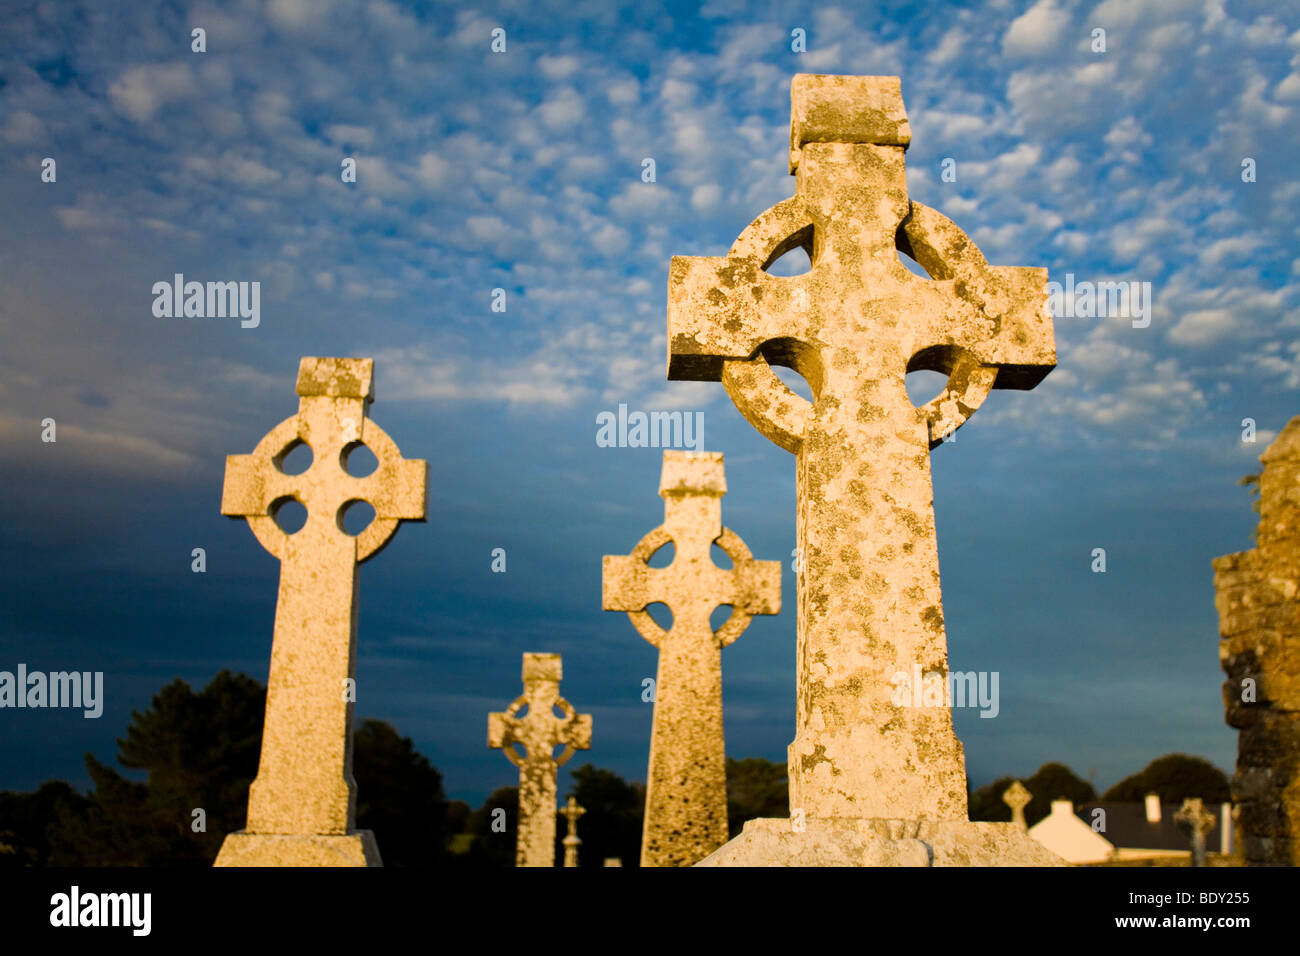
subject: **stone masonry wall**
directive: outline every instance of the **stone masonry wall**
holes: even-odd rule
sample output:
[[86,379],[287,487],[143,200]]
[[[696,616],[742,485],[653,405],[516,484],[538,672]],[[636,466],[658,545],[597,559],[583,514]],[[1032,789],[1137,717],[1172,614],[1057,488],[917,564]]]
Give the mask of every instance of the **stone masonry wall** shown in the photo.
[[1214,559],[1216,605],[1220,621],[1220,660],[1227,677],[1223,689],[1227,724],[1239,729],[1237,770],[1232,781],[1234,800],[1240,804],[1239,829],[1243,857],[1251,865],[1300,865],[1300,581],[1300,416],[1293,419],[1261,457],[1264,466],[1260,481],[1260,519],[1256,548]]

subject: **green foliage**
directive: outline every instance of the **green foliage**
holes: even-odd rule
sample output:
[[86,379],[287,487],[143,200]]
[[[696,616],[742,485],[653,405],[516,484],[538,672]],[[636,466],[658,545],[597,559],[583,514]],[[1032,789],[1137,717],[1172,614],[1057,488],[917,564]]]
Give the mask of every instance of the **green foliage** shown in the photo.
[[1200,797],[1208,804],[1231,800],[1231,792],[1228,779],[1224,773],[1204,759],[1179,753],[1158,757],[1141,771],[1122,780],[1105,792],[1104,800],[1119,802],[1141,802],[1148,792],[1157,792],[1163,802],[1178,802],[1191,797]]
[[739,834],[745,822],[757,818],[787,818],[789,814],[788,779],[787,766],[761,758],[750,758],[739,760],[727,758],[726,765],[727,806],[729,835],[733,837]]

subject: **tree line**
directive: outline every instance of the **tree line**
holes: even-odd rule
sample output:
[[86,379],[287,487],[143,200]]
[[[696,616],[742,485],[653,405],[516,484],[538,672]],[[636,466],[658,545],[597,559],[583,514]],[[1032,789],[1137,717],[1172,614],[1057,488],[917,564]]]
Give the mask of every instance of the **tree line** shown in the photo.
[[[0,867],[45,866],[211,866],[227,833],[244,828],[248,791],[259,761],[266,692],[263,685],[249,676],[222,671],[197,693],[181,679],[164,686],[144,712],[134,712],[124,737],[117,739],[117,765],[146,775],[140,783],[88,754],[84,757],[92,787],[83,794],[64,781],[48,781],[31,793],[0,792]],[[493,791],[478,809],[446,798],[441,772],[388,722],[367,719],[355,730],[353,771],[357,784],[357,828],[373,830],[386,866],[513,867],[518,789],[506,786]],[[638,865],[645,786],[588,763],[573,770],[571,792],[586,811],[579,824],[581,866],[599,866],[614,856],[625,866]],[[1230,799],[1227,777],[1205,760],[1173,753],[1105,791],[1104,801],[1138,801],[1152,789],[1168,802],[1198,795],[1210,803]],[[749,818],[788,817],[786,766],[759,758],[726,760],[729,831],[734,837]],[[1097,800],[1094,788],[1061,763],[1048,763],[1023,781],[1034,797],[1024,812],[1030,826],[1048,814],[1052,799],[1067,798],[1078,804]],[[970,793],[971,820],[1008,821],[1011,813],[1000,797],[1013,778],[1003,777]],[[563,861],[564,820],[558,819],[556,861]]]
[[[197,693],[181,679],[164,686],[144,712],[134,712],[124,737],[117,739],[117,765],[146,774],[140,783],[88,753],[84,759],[92,785],[85,794],[63,781],[48,781],[31,793],[0,792],[0,866],[211,866],[226,834],[245,826],[248,789],[257,772],[267,691],[252,677],[223,670]],[[373,830],[386,866],[514,866],[517,788],[507,786],[493,791],[479,808],[446,799],[441,772],[388,722],[370,719],[356,727],[352,770],[357,784],[357,828]],[[571,792],[586,811],[579,824],[581,866],[602,866],[606,858],[617,856],[625,867],[638,865],[645,786],[588,763],[573,770]],[[785,816],[785,766],[754,759],[728,762],[729,812],[734,833],[752,816]],[[557,861],[563,861],[564,820],[557,822]]]

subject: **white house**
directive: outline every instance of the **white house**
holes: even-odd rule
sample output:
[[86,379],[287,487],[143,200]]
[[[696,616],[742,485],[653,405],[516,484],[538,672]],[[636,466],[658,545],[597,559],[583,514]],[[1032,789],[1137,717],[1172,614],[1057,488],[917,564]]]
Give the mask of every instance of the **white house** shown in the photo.
[[1112,858],[1115,852],[1115,846],[1076,815],[1071,800],[1061,799],[1052,801],[1050,814],[1028,830],[1028,834],[1067,862],[1074,864],[1101,862]]

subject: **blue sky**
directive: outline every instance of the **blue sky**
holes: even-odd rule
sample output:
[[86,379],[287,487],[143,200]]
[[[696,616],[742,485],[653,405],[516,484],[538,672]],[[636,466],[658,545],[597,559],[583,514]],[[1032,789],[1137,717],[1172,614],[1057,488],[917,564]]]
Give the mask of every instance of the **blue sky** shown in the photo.
[[[909,191],[962,226],[994,264],[1048,266],[1054,279],[1150,281],[1155,303],[1148,329],[1121,318],[1058,318],[1058,368],[1033,392],[997,392],[932,462],[951,667],[1000,672],[1000,716],[955,715],[973,784],[1061,759],[1103,787],[1171,750],[1200,754],[1231,771],[1236,739],[1223,722],[1210,558],[1250,546],[1254,517],[1239,479],[1300,405],[1300,184],[1293,173],[1300,148],[1300,16],[1271,3],[1159,2],[824,5],[529,3],[482,5],[253,0],[218,5],[2,3],[0,94],[0,668],[104,670],[105,714],[0,710],[0,787],[29,788],[52,776],[84,783],[83,752],[108,758],[131,713],[174,676],[200,684],[224,667],[266,678],[278,567],[243,524],[219,515],[224,455],[245,452],[296,407],[294,380],[300,355],[374,356],[376,419],[408,455],[430,461],[429,516],[362,569],[357,714],[389,719],[442,769],[449,793],[476,803],[516,772],[486,741],[486,715],[517,695],[522,651],[562,652],[565,696],[595,719],[591,762],[643,780],[652,710],[640,695],[655,655],[622,614],[600,612],[600,556],[626,552],[662,519],[657,449],[597,447],[596,414],[619,406],[704,412],[705,448],[726,454],[725,520],[760,558],[784,560],[785,612],[757,620],[723,656],[728,754],[783,759],[794,717],[793,459],[747,426],[718,385],[664,380],[666,272],[671,255],[722,255],[751,218],[794,191],[785,163],[793,73],[899,74],[911,124]],[[180,272],[192,279],[260,281],[261,321],[155,318],[151,286]],[[207,573],[190,572],[192,548],[206,548]],[[345,157],[357,159],[357,183],[339,181]],[[42,158],[57,160],[57,182],[41,183]],[[193,27],[206,29],[207,53],[191,52]],[[40,442],[45,417],[58,422],[58,442]],[[507,573],[489,570],[496,547],[507,549]],[[507,290],[506,313],[490,310],[494,288]],[[1097,547],[1107,549],[1107,573],[1090,571]],[[1257,443],[1241,441],[1245,417],[1258,423]],[[506,52],[490,52],[495,27],[506,29]],[[807,52],[791,52],[793,29],[806,31]],[[1242,182],[1242,159],[1255,160],[1256,182]],[[641,181],[644,158],[655,159],[656,182]],[[944,158],[956,160],[956,182],[940,178]],[[1106,30],[1105,53],[1090,49],[1096,27]]]

